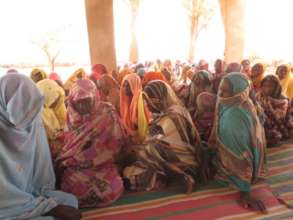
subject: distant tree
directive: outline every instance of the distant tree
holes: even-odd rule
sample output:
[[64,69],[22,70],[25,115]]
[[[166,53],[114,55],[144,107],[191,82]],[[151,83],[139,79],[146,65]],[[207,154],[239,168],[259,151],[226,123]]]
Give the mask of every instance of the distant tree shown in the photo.
[[194,53],[197,39],[202,30],[206,29],[210,22],[210,21],[214,14],[215,9],[213,4],[209,4],[211,3],[211,1],[205,0],[181,0],[182,2],[183,7],[186,11],[188,17],[190,21],[190,33],[189,52],[188,57],[190,61],[193,61],[194,59],[195,54]]
[[46,32],[47,33],[42,33],[38,36],[34,38],[31,42],[39,48],[40,48],[46,57],[48,61],[48,65],[49,65],[52,72],[55,70],[56,63],[61,51],[61,48],[63,40],[63,36],[66,31],[70,28],[70,25],[66,26],[64,26],[60,27],[55,30]]
[[139,53],[137,37],[136,32],[136,24],[139,8],[140,4],[140,0],[125,0],[126,2],[129,6],[131,10],[131,40],[130,47],[129,60],[132,62],[137,62],[139,58]]

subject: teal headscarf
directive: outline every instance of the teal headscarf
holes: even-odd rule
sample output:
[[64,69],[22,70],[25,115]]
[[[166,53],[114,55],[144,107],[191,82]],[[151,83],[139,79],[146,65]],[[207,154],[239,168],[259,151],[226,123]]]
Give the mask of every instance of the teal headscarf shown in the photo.
[[232,87],[233,95],[236,95],[243,91],[249,86],[249,82],[245,75],[244,75],[240,73],[234,72],[235,73],[231,73],[225,76],[223,79],[227,79],[230,83]]

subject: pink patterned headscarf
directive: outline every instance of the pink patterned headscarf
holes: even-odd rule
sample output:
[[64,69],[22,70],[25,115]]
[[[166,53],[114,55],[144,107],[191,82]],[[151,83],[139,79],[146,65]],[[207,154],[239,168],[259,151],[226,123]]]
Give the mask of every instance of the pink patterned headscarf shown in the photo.
[[95,100],[95,105],[92,110],[92,112],[94,112],[100,101],[100,97],[98,93],[95,84],[91,81],[86,79],[82,79],[77,81],[76,81],[69,93],[68,99],[69,103],[68,110],[68,114],[67,119],[68,127],[75,127],[82,123],[83,123],[88,120],[91,120],[91,118],[93,114],[90,113],[89,115],[82,116],[74,109],[73,104],[74,103],[79,100],[87,98],[91,98],[91,99]]

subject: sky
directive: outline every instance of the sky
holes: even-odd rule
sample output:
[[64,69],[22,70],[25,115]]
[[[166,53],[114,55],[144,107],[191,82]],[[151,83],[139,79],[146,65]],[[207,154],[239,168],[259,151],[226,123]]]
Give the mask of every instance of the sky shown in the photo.
[[[56,46],[60,51],[59,62],[73,62],[82,66],[90,63],[85,13],[84,0],[0,0],[0,64],[38,63],[46,63],[47,59],[40,47],[33,43],[41,40],[50,33],[59,38]],[[141,60],[161,58],[181,59],[185,60],[188,53],[188,20],[179,0],[142,0],[136,28],[139,43],[140,55]],[[293,0],[247,0],[245,27],[246,33],[245,56],[257,56],[268,60],[273,59],[293,61],[293,35],[291,13],[293,6]],[[195,51],[196,60],[203,58],[210,60],[222,58],[224,47],[224,33],[218,6],[218,0],[207,0],[216,7],[214,15],[207,29],[200,33]],[[118,62],[126,62],[128,57],[130,40],[130,12],[125,0],[114,0],[116,49]]]

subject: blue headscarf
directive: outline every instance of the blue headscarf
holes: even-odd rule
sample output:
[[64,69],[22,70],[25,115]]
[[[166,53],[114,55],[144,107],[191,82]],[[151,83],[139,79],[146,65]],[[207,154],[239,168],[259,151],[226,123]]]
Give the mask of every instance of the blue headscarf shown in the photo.
[[43,102],[43,98],[39,91],[30,79],[20,74],[14,73],[6,75],[0,79],[0,134],[1,132],[0,142],[0,219],[32,218],[44,214],[58,205],[58,195],[54,193],[55,181],[55,177],[46,135],[42,124],[40,115],[42,110]]

